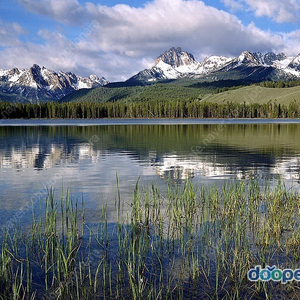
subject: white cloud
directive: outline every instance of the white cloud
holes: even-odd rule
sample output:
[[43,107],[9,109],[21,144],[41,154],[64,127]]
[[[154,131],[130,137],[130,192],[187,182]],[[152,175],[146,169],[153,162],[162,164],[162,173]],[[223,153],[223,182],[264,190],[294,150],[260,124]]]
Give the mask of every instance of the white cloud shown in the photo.
[[77,0],[20,0],[16,0],[25,7],[31,12],[39,14],[59,21],[65,24],[77,24],[82,18],[82,14],[84,10]]
[[221,0],[222,3],[224,3],[224,5],[233,9],[234,10],[240,10],[244,9],[244,7],[243,3],[242,3],[237,0],[238,1],[234,0]]
[[286,53],[287,53],[292,56],[295,56],[299,54],[300,50],[300,30],[296,30],[289,33],[283,33],[282,36],[284,42],[284,46],[281,50]]
[[225,5],[234,9],[239,10],[243,10],[247,9],[254,12],[257,17],[267,17],[278,23],[288,23],[295,22],[293,23],[299,22],[300,18],[299,19],[300,9],[300,0],[262,0],[258,1],[250,0],[221,0]]
[[20,34],[25,34],[26,30],[23,28],[17,23],[7,23],[0,20],[0,46],[5,47],[9,46],[10,47],[16,46],[20,44],[20,40],[19,42],[18,37]]
[[[64,24],[82,24],[78,35],[71,40],[60,32],[53,32],[41,28],[38,36],[44,40],[44,44],[23,43],[19,41],[15,44],[11,41],[13,48],[7,48],[0,52],[1,67],[10,67],[14,66],[27,67],[31,64],[37,63],[56,70],[73,71],[83,75],[90,73],[95,73],[112,81],[126,79],[142,69],[149,67],[149,62],[154,60],[161,53],[173,46],[179,46],[195,55],[197,59],[201,59],[204,54],[229,55],[237,55],[244,50],[265,52],[270,50],[285,49],[285,44],[293,38],[291,37],[264,31],[256,27],[253,23],[246,26],[235,16],[227,12],[205,5],[203,1],[191,0],[155,0],[140,8],[136,8],[125,5],[118,5],[111,7],[89,3],[82,7],[77,0],[68,0],[64,1],[54,0],[43,1],[25,0],[17,0],[30,11],[56,20]],[[226,2],[238,2],[231,0]],[[10,44],[7,40],[6,46]]]
[[11,24],[12,29],[14,30],[17,35],[20,35],[27,34],[27,30],[25,29],[16,22],[15,22]]
[[299,12],[300,6],[298,0],[262,0],[258,1],[248,0],[244,0],[249,6],[250,9],[254,11],[256,15],[260,17],[265,16],[269,17],[275,21],[280,23],[289,22],[295,22],[299,21]]
[[244,26],[238,18],[228,13],[206,5],[202,1],[164,0],[157,0],[149,3],[144,8],[134,8],[127,5],[119,5],[112,7],[107,7],[90,3],[86,7],[86,12],[91,18],[99,22],[99,28],[94,35],[94,39],[100,49],[104,51],[108,51],[122,54],[130,56],[155,55],[173,46],[180,45],[188,50],[200,53],[205,52],[209,52],[213,54],[236,54],[246,48],[254,50],[259,50],[266,51],[279,45],[281,41],[273,34],[260,30],[253,25],[249,26]]

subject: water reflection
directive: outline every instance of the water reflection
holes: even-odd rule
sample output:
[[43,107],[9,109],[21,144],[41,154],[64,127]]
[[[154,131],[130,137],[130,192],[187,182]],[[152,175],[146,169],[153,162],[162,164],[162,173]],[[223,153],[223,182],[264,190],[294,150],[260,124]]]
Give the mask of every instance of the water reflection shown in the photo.
[[230,164],[218,163],[218,161],[209,161],[196,159],[188,160],[173,156],[174,157],[169,156],[161,160],[161,162],[155,164],[158,175],[162,178],[170,177],[171,178],[182,181],[187,179],[202,176],[211,178],[211,180],[216,179],[223,179],[248,180],[253,179],[270,180],[274,179],[293,180],[299,182],[300,176],[300,162],[299,158],[291,158],[290,160],[276,161],[273,164],[267,165],[266,162],[256,165],[252,162],[248,161],[244,164],[240,164],[234,163]]
[[64,166],[75,166],[83,162],[89,164],[96,164],[110,155],[121,155],[138,162],[142,168],[146,165],[153,167],[153,171],[162,178],[168,176],[174,179],[183,180],[199,176],[212,177],[219,177],[230,176],[235,179],[256,177],[263,178],[269,178],[275,175],[280,175],[287,179],[290,178],[299,179],[299,163],[300,143],[298,137],[300,125],[296,124],[280,124],[252,125],[226,125],[221,132],[212,139],[208,137],[214,132],[217,125],[184,125],[110,126],[76,127],[0,127],[0,168],[12,170],[18,172],[30,169],[41,171]]
[[0,161],[1,191],[2,214],[7,219],[10,212],[23,205],[34,192],[52,183],[59,189],[63,186],[71,187],[76,195],[84,195],[87,205],[97,212],[106,202],[113,215],[116,192],[116,173],[120,175],[122,196],[126,198],[131,196],[139,176],[141,184],[157,183],[160,187],[165,188],[167,177],[173,183],[180,183],[189,178],[198,183],[213,183],[228,180],[235,180],[256,178],[262,181],[284,179],[287,183],[297,185],[300,179],[300,143],[299,137],[300,124],[225,124],[220,131],[217,125],[119,125],[78,127],[74,126],[56,127],[39,126],[33,127],[0,127]]

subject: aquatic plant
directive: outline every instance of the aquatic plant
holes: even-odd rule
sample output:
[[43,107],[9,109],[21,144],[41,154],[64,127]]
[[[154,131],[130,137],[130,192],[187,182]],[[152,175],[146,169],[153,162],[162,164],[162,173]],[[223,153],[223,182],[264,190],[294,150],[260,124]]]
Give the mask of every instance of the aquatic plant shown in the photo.
[[[275,282],[250,282],[247,278],[247,272],[257,265],[296,269],[300,262],[299,247],[300,230],[299,223],[299,192],[287,190],[282,182],[275,188],[263,188],[255,181],[226,184],[221,188],[205,186],[196,186],[188,181],[182,186],[169,186],[166,192],[160,192],[155,185],[149,188],[140,187],[138,182],[134,191],[131,203],[122,203],[121,192],[118,193],[115,204],[118,217],[115,224],[108,223],[106,209],[104,205],[98,224],[89,224],[85,219],[85,209],[83,201],[73,200],[69,190],[57,201],[52,188],[44,204],[42,199],[39,207],[32,210],[33,220],[30,230],[18,229],[4,231],[1,240],[0,275],[0,299],[218,299],[276,299],[280,296],[292,299],[299,297],[299,288],[297,282],[291,282],[285,285]],[[123,205],[131,205],[131,213],[123,218],[122,209]]]

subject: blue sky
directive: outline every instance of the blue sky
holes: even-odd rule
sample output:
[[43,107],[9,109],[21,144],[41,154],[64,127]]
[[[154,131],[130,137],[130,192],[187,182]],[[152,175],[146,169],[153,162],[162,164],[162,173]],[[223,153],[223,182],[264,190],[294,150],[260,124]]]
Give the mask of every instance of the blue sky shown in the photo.
[[200,61],[207,56],[214,55],[236,56],[244,50],[265,52],[269,51],[284,52],[288,55],[295,56],[300,52],[300,0],[263,0],[259,1],[247,0],[160,0],[146,1],[88,0],[0,0],[0,70],[14,67],[27,68],[36,63],[54,70],[71,71],[84,76],[91,74],[106,77],[109,81],[124,80],[141,70],[150,67],[158,55],[173,46],[191,52]]

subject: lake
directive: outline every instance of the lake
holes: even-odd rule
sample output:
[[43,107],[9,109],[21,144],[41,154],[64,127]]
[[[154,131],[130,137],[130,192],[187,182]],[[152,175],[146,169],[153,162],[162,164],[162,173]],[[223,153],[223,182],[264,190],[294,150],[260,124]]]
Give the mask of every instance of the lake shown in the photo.
[[98,222],[103,205],[107,205],[108,222],[116,222],[115,203],[118,194],[117,183],[117,175],[120,182],[119,187],[121,196],[125,203],[130,200],[138,179],[140,186],[150,186],[155,183],[161,190],[166,190],[168,184],[172,185],[181,184],[188,179],[198,184],[222,185],[226,181],[255,179],[262,183],[276,184],[281,178],[288,187],[299,188],[300,172],[300,120],[83,120],[3,120],[0,125],[0,139],[1,207],[0,214],[2,226],[10,222],[25,225],[31,220],[29,201],[37,202],[39,198],[44,198],[49,188],[54,186],[57,197],[70,188],[73,198],[83,198],[86,205],[87,220],[92,223]]
[[[298,279],[300,238],[299,219],[299,194],[300,160],[299,120],[41,120],[3,120],[0,124],[0,148],[1,196],[0,223],[1,229],[1,295],[10,300],[15,287],[19,287],[19,297],[34,299],[256,299],[298,299],[300,295],[296,284],[277,284]],[[265,282],[269,279],[263,275],[274,274],[273,282],[260,283],[256,274]],[[287,278],[285,268],[292,277]]]

